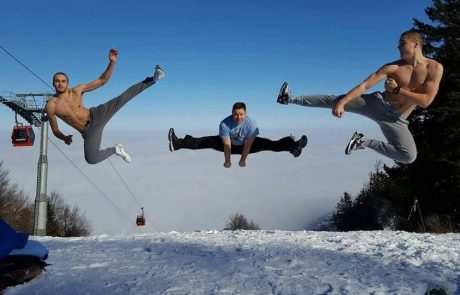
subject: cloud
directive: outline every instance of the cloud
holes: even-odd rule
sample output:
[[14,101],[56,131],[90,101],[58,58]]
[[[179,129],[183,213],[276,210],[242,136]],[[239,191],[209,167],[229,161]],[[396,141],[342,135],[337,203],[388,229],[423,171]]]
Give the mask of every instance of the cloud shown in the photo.
[[[134,195],[134,200],[108,161],[95,165],[89,165],[84,161],[82,138],[76,134],[73,145],[67,146],[51,135],[51,139],[122,212],[110,204],[69,162],[50,142],[48,149],[48,193],[55,191],[60,192],[68,204],[77,204],[92,223],[96,233],[117,233],[135,231],[134,220],[140,210],[137,202],[144,207],[148,218],[144,231],[189,231],[197,229],[223,229],[230,215],[238,212],[253,220],[263,229],[300,229],[307,223],[324,214],[333,210],[343,192],[357,193],[368,179],[368,174],[379,160],[390,162],[370,150],[360,151],[348,156],[343,153],[344,146],[353,129],[318,128],[307,132],[310,141],[306,149],[298,159],[287,153],[262,152],[250,155],[245,168],[238,167],[238,155],[232,157],[233,166],[229,169],[223,168],[223,154],[212,150],[181,150],[171,153],[168,148],[166,130],[136,131],[122,131],[108,130],[104,135],[102,147],[122,142],[134,159],[130,165],[116,156],[109,158]],[[11,148],[7,142],[2,141],[4,167],[11,170],[10,178],[34,198],[35,194],[39,144],[39,139],[33,148]],[[285,131],[263,129],[262,136],[275,139],[288,135]],[[210,131],[183,130],[179,128],[175,131],[180,137],[188,133],[198,136],[215,133]],[[371,128],[368,132],[378,134],[378,130]],[[306,130],[292,132],[300,136]]]

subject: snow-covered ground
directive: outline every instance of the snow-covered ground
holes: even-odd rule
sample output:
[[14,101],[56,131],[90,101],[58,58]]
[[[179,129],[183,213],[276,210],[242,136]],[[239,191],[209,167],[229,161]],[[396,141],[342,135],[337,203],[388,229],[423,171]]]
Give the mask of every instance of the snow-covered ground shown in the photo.
[[173,232],[126,236],[102,236],[82,238],[70,238],[32,237],[50,249],[47,271],[27,284],[7,289],[7,295],[18,294],[178,294],[424,294],[428,287],[439,284],[448,288],[451,294],[460,294],[460,234],[446,234],[440,235],[382,231],[337,233],[338,232],[282,231],[203,231],[187,233]]

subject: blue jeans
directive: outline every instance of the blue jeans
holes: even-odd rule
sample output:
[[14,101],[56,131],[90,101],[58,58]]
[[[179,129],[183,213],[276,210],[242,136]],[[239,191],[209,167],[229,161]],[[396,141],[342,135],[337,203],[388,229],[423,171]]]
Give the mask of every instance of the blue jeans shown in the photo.
[[[396,161],[404,163],[411,163],[416,159],[417,151],[413,137],[408,128],[408,121],[401,117],[401,113],[395,108],[390,103],[381,92],[376,92],[369,94],[365,94],[348,103],[345,107],[345,111],[363,115],[375,121],[380,127],[384,136],[388,142],[386,143],[376,139],[371,139],[368,147],[379,153]],[[299,96],[290,98],[288,103],[309,107],[319,107],[332,109],[336,104],[344,95],[337,96],[333,95],[312,95],[310,96]]]

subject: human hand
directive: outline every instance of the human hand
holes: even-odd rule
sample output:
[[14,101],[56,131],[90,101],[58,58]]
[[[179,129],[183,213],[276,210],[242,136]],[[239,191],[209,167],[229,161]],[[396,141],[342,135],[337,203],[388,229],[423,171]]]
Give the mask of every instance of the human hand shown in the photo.
[[223,166],[226,168],[230,168],[231,166],[231,162],[224,162]]
[[245,161],[241,160],[239,162],[239,166],[241,167],[245,167],[246,165]]
[[387,78],[384,85],[385,89],[386,90],[390,92],[392,92],[394,88],[398,87],[398,86],[397,82],[393,79],[391,78]]
[[345,110],[344,112],[344,107],[340,102],[336,104],[332,110],[333,117],[334,116],[338,118],[342,118],[344,114]]
[[110,49],[109,54],[109,60],[112,62],[116,62],[118,53],[118,50],[114,49]]
[[64,141],[67,145],[70,145],[72,142],[72,136],[74,135],[67,135],[69,136],[65,136]]

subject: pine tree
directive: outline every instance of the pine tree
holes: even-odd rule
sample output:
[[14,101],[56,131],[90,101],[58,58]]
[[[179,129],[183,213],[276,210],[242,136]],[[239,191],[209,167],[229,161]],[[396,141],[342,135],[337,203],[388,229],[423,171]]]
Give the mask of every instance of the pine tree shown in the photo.
[[425,41],[424,50],[427,56],[433,58],[443,64],[444,72],[439,91],[432,104],[426,109],[417,109],[410,118],[410,128],[418,148],[417,160],[409,165],[400,164],[395,167],[385,169],[396,185],[389,197],[393,204],[393,211],[399,218],[399,225],[405,229],[413,229],[418,225],[409,223],[405,220],[416,197],[426,217],[440,215],[439,222],[446,223],[446,227],[459,227],[460,219],[460,94],[460,0],[434,0],[433,5],[424,10],[433,24],[426,24],[414,18],[414,28],[421,32]]
[[336,207],[336,212],[332,216],[332,221],[336,229],[340,231],[346,231],[353,230],[353,202],[350,194],[345,191]]

